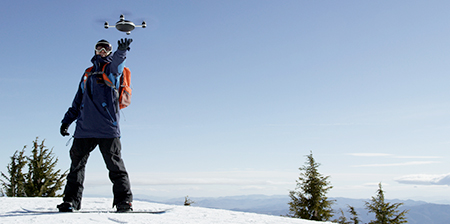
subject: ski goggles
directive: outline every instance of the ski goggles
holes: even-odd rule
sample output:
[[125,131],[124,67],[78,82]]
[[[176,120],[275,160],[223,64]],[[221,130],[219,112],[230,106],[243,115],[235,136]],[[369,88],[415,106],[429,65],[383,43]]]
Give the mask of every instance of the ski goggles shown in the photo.
[[95,50],[98,54],[99,53],[102,51],[106,51],[104,52],[109,53],[113,50],[112,49],[111,45],[107,44],[100,43],[95,46]]

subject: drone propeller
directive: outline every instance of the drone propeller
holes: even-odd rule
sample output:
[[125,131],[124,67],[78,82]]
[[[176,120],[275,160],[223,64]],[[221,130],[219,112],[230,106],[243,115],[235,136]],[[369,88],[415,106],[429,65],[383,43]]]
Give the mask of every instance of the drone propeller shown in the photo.
[[113,26],[109,26],[109,23],[106,21],[105,20],[104,27],[106,29],[107,29],[111,27],[115,27]]

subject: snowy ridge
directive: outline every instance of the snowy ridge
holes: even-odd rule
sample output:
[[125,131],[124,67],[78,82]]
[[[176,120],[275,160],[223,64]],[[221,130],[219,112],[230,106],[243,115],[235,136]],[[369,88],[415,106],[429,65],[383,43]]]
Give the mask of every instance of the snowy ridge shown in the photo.
[[[72,223],[129,223],[176,224],[214,224],[218,223],[241,224],[253,223],[264,224],[282,223],[283,224],[302,224],[325,223],[321,222],[258,214],[197,207],[168,205],[141,201],[134,201],[133,206],[135,210],[156,210],[169,209],[171,210],[163,214],[139,214],[95,213],[58,213],[54,214],[40,213],[30,213],[26,212],[21,208],[50,211],[55,211],[57,204],[61,203],[61,198],[14,198],[0,197],[0,219],[2,224],[9,223],[13,224],[20,223],[44,223],[49,224]],[[84,198],[82,204],[82,210],[96,210],[100,211],[111,210],[112,200],[105,198]]]

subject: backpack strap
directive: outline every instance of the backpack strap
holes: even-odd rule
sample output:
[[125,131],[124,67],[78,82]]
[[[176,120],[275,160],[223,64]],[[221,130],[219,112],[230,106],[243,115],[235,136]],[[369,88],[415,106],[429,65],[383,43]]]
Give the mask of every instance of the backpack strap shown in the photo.
[[[109,64],[110,63],[106,63],[102,68],[102,71],[92,72],[93,66],[90,67],[86,69],[84,74],[83,77],[83,84],[81,86],[82,92],[83,94],[86,88],[86,85],[88,77],[91,75],[103,74],[103,78],[105,76],[104,73],[105,75],[104,71],[107,64]],[[112,82],[109,79],[107,80],[110,82]],[[109,86],[108,83],[107,85]],[[106,80],[105,81],[106,83]]]
[[[119,91],[118,86],[116,86],[120,81],[120,77],[119,79],[115,79],[117,78],[110,75],[107,75],[104,71],[106,64],[105,65],[102,70],[102,78],[106,85],[112,88],[114,91],[115,92],[117,101],[119,102]],[[115,82],[112,81],[114,80]],[[109,64],[108,62],[107,64]]]
[[81,87],[82,91],[83,94],[86,88],[86,83],[89,76],[92,75],[92,72],[91,72],[93,68],[93,66],[90,67],[86,69],[84,74],[83,77],[83,82],[80,87]]
[[119,86],[115,86],[118,85],[120,85],[120,78],[117,78],[112,75],[108,75],[104,72],[105,70],[106,65],[110,63],[106,63],[103,67],[101,72],[96,73],[98,74],[102,74],[102,78],[105,84],[113,89],[116,97],[116,112],[119,113],[119,108],[120,110],[119,103],[120,94],[119,90]]

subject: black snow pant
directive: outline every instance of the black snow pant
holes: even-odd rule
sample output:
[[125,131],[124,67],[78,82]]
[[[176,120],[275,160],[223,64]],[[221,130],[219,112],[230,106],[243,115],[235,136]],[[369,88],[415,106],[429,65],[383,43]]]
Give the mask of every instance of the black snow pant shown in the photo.
[[114,197],[113,206],[114,206],[121,202],[126,201],[130,202],[133,200],[129,178],[123,161],[121,158],[121,143],[119,138],[102,139],[96,138],[75,138],[70,151],[71,164],[70,171],[67,177],[67,183],[64,192],[64,202],[72,202],[74,209],[79,210],[81,207],[81,202],[83,190],[84,189],[83,185],[85,177],[85,168],[90,154],[96,147],[98,145],[101,152],[107,168],[109,171],[109,177],[113,185],[113,191]]

